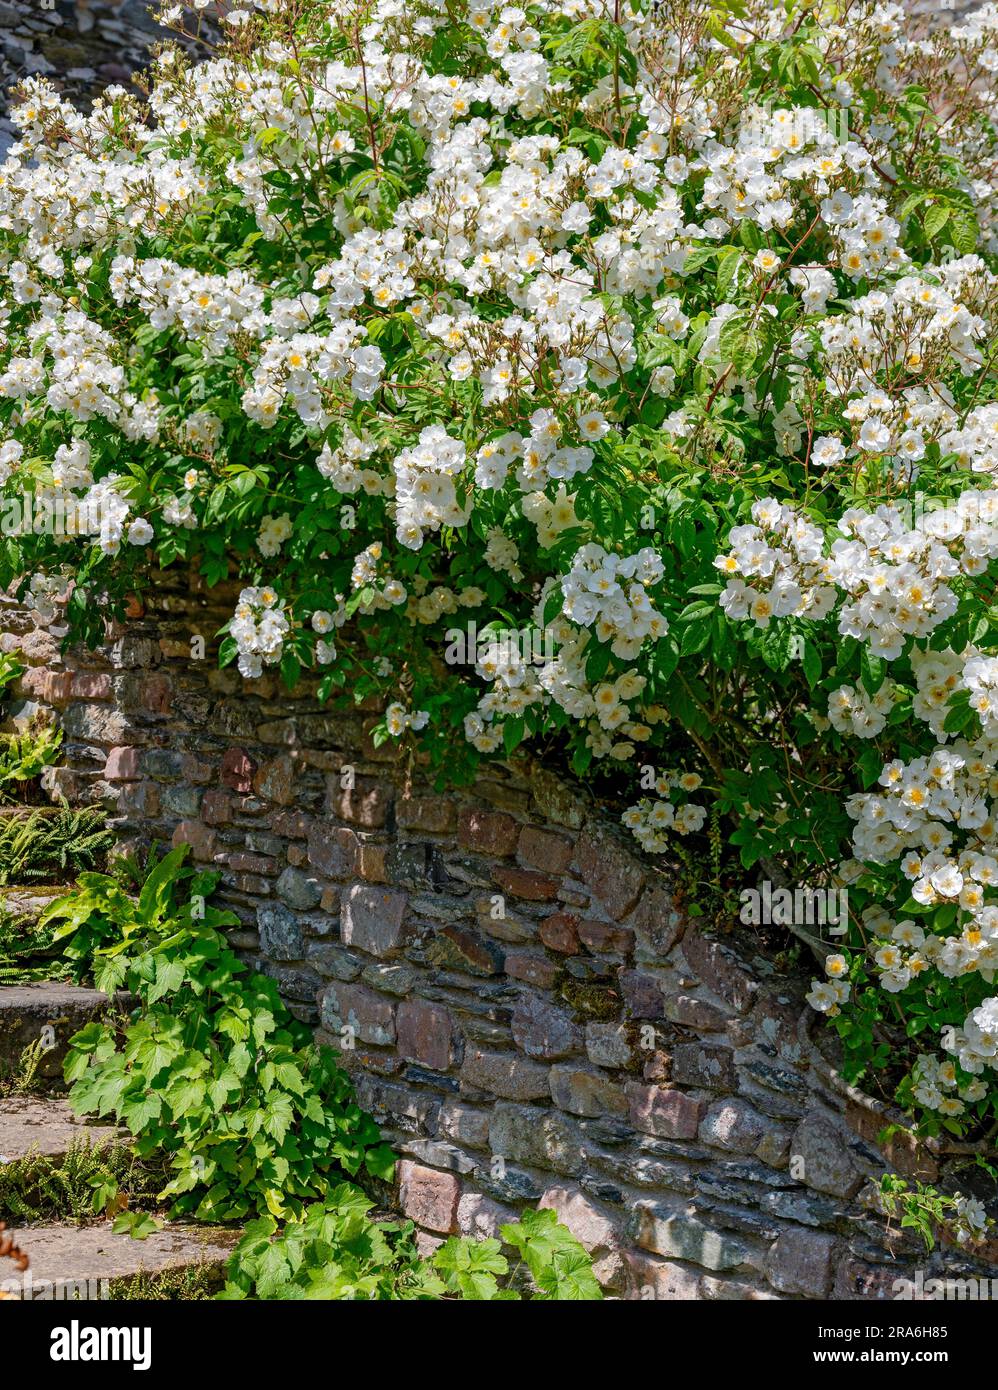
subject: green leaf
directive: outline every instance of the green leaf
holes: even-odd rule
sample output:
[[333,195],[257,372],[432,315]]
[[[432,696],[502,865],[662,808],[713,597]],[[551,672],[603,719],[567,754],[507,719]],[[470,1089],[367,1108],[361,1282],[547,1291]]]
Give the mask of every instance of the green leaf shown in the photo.
[[883,685],[887,672],[887,663],[881,658],[873,654],[868,647],[864,646],[861,653],[860,668],[860,678],[865,689],[871,694],[875,694]]
[[143,1240],[162,1229],[162,1224],[148,1213],[126,1211],[119,1214],[113,1222],[112,1229],[115,1234],[126,1234],[137,1240]]
[[146,880],[140,893],[138,903],[138,916],[146,925],[161,921],[171,903],[176,880],[189,851],[189,846],[183,845],[169,852],[154,868]]
[[809,687],[813,690],[821,679],[822,671],[822,664],[820,654],[817,646],[811,638],[805,638],[804,644],[802,664]]
[[293,1121],[294,1113],[290,1099],[282,1093],[274,1093],[266,1106],[263,1123],[265,1129],[279,1144],[283,1141]]
[[385,1144],[379,1144],[365,1152],[365,1167],[371,1175],[385,1182],[391,1181],[394,1175],[396,1156],[389,1146]]
[[725,247],[720,251],[716,276],[716,297],[719,304],[728,301],[735,286],[742,258],[739,249],[735,247]]
[[543,1298],[563,1300],[573,1300],[583,1298],[597,1300],[602,1298],[602,1292],[592,1272],[591,1260],[583,1247],[558,1220],[554,1212],[546,1208],[534,1211],[526,1211],[519,1223],[503,1225],[500,1232],[504,1240],[519,1250]]
[[962,208],[953,208],[950,214],[949,223],[950,238],[955,249],[963,256],[976,252],[980,231],[976,216],[969,210]]
[[928,207],[922,218],[922,227],[925,237],[930,241],[936,238],[950,218],[951,212],[950,208],[946,203],[938,202]]

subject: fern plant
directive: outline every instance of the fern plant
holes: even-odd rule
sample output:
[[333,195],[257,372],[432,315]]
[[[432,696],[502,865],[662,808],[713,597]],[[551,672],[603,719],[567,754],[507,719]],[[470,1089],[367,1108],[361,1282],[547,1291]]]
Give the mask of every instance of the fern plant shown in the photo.
[[0,907],[0,986],[23,984],[48,979],[66,978],[69,970],[61,961],[46,959],[46,953],[52,946],[52,931],[24,918],[18,918]]
[[49,1049],[44,1037],[40,1035],[22,1049],[18,1058],[12,1065],[0,1059],[0,1098],[8,1096],[24,1096],[40,1093],[48,1089],[49,1081],[41,1073]]
[[102,867],[114,839],[114,833],[107,828],[105,814],[101,807],[71,808],[64,801],[59,809],[39,808],[27,816],[21,815],[0,816],[0,885],[54,882]]
[[112,1139],[108,1143],[82,1136],[72,1141],[65,1154],[57,1158],[33,1154],[0,1165],[0,1219],[13,1219],[21,1223],[57,1220],[81,1223],[124,1208],[138,1209],[153,1205],[156,1193],[163,1180],[162,1170],[139,1159],[131,1148]]

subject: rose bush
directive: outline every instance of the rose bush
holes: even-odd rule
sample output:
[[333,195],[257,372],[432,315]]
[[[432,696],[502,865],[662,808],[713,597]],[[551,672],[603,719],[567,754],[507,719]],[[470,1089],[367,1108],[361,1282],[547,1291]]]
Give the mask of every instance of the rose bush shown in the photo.
[[[237,566],[246,585],[221,650],[249,679],[276,665],[290,684],[314,669],[323,699],[382,700],[380,736],[411,740],[443,778],[471,777],[476,760],[531,743],[631,802],[623,820],[652,854],[722,815],[746,869],[768,855],[805,883],[849,882],[851,918],[810,998],[841,1030],[852,1076],[872,1075],[912,1039],[899,1094],[927,1130],[982,1134],[995,1117],[998,1056],[998,656],[998,379],[995,372],[998,8],[927,33],[893,4],[574,0],[487,6],[463,0],[257,0],[220,14],[226,45],[198,66],[170,45],[155,60],[147,102],[114,87],[83,116],[39,78],[24,85],[15,116],[23,135],[0,170],[0,478],[6,498],[70,505],[82,536],[4,526],[1,572],[47,620],[68,577],[71,630],[94,641],[156,565],[196,562],[209,585]],[[206,2],[165,14],[174,28],[196,29]],[[453,657],[470,624],[473,671]]]

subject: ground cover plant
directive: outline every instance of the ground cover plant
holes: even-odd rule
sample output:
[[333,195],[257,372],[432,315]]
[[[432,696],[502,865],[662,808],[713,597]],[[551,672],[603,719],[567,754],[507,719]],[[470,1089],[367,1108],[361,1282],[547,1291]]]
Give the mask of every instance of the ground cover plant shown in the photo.
[[[51,905],[41,920],[79,978],[91,979],[110,995],[121,989],[135,1008],[88,1024],[72,1037],[64,1068],[75,1113],[110,1117],[131,1136],[130,1145],[95,1163],[89,1150],[55,1171],[30,1158],[8,1175],[7,1190],[15,1215],[57,1190],[94,1213],[114,1216],[114,1230],[142,1239],[160,1227],[151,1196],[168,1216],[239,1224],[243,1232],[228,1267],[223,1297],[285,1299],[519,1298],[575,1300],[601,1297],[588,1254],[551,1211],[528,1211],[500,1233],[521,1258],[513,1270],[498,1240],[449,1239],[429,1260],[419,1255],[413,1223],[370,1216],[377,1199],[364,1189],[386,1185],[394,1171],[394,1156],[354,1098],[351,1083],[330,1048],[313,1044],[307,1028],[290,1016],[273,981],[240,963],[222,933],[238,919],[208,903],[218,876],[191,869],[183,846],[144,867],[133,861],[117,865],[117,875],[83,874],[73,891]],[[531,1280],[517,1279],[522,1264]]]

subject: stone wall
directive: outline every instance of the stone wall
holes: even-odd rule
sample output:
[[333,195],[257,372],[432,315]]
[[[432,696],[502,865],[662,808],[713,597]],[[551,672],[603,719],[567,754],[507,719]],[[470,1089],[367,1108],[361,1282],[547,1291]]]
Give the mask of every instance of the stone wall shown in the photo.
[[[373,713],[339,714],[319,706],[308,681],[287,694],[272,676],[244,682],[232,668],[218,671],[212,637],[231,612],[234,593],[225,585],[206,596],[179,574],[157,583],[144,611],[101,652],[59,655],[59,629],[39,630],[13,602],[3,607],[3,648],[19,648],[29,664],[13,714],[21,722],[39,709],[56,710],[65,730],[65,765],[49,773],[48,789],[75,802],[103,801],[124,838],[189,844],[196,859],[222,871],[222,897],[241,919],[233,944],[277,980],[294,1013],[342,1050],[362,1103],[375,1114],[399,1153],[399,1201],[430,1244],[456,1231],[489,1234],[526,1203],[554,1207],[592,1252],[608,1289],[631,1298],[890,1298],[892,1282],[918,1268],[973,1271],[956,1250],[927,1256],[867,1208],[869,1183],[885,1166],[875,1143],[885,1115],[841,1084],[814,1043],[802,976],[780,974],[743,934],[722,943],[685,918],[667,877],[637,854],[582,790],[533,765],[493,766],[472,788],[440,794],[396,763],[395,745],[375,749],[368,735]],[[936,1160],[898,1147],[890,1158],[901,1171],[936,1177]]]

